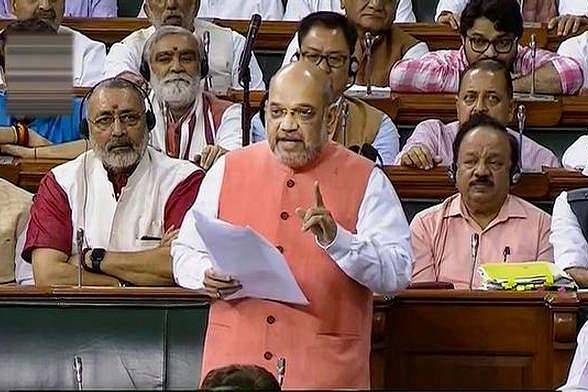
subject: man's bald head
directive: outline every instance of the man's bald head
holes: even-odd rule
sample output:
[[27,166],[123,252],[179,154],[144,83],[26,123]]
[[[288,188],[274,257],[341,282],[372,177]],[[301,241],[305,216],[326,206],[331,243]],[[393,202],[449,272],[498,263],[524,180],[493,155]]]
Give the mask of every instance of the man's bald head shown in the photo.
[[328,142],[329,136],[328,128],[335,118],[335,108],[331,104],[334,98],[331,77],[315,65],[304,62],[295,62],[278,71],[270,82],[268,99],[265,106],[267,127],[267,135],[270,148],[280,161],[291,168],[300,168],[312,162],[319,156],[323,146]]

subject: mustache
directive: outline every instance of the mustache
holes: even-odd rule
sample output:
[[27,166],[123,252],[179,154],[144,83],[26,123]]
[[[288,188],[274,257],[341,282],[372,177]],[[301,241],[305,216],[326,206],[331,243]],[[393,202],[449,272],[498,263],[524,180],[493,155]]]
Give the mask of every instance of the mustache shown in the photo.
[[471,181],[470,184],[471,186],[480,185],[484,185],[493,186],[494,184],[492,180],[488,177],[481,177]]
[[122,147],[130,147],[134,149],[135,145],[131,139],[126,136],[122,136],[124,137],[119,137],[111,139],[107,144],[106,147],[107,151],[109,151],[115,148]]
[[165,77],[162,81],[164,83],[170,83],[182,81],[188,83],[188,84],[193,82],[194,78],[185,73],[180,73],[182,74],[173,74]]
[[49,10],[45,11],[37,11],[35,15],[41,19],[54,19],[56,18],[56,14],[54,10]]

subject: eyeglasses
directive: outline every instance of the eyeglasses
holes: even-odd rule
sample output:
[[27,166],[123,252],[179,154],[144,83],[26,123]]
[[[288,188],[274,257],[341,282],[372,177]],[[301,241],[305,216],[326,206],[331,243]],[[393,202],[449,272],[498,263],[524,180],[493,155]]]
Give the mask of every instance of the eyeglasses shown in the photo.
[[467,36],[472,50],[477,53],[483,53],[492,45],[495,51],[500,54],[504,54],[508,53],[512,50],[513,46],[518,40],[518,38],[502,37],[491,41],[484,38],[479,37],[475,36]]
[[311,62],[318,66],[324,59],[328,66],[335,69],[340,68],[344,66],[349,56],[341,55],[328,54],[324,55],[319,53],[309,52],[302,52],[301,54],[302,58],[306,59],[306,60]]
[[290,112],[295,121],[299,124],[305,124],[314,121],[319,113],[317,110],[311,107],[298,107],[290,109],[285,107],[271,105],[269,110],[271,119],[276,120],[280,120],[286,117],[289,112]]
[[111,128],[117,118],[120,122],[125,128],[130,127],[136,126],[139,122],[142,116],[143,115],[139,113],[132,112],[128,113],[124,113],[119,115],[104,115],[97,118],[89,121],[100,130],[105,131]]

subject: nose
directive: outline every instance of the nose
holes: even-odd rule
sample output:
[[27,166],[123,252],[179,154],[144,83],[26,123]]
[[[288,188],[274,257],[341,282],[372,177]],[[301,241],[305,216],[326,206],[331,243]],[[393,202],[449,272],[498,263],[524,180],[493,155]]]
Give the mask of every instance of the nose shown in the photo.
[[491,59],[497,58],[498,54],[495,49],[493,43],[490,43],[488,48],[487,49],[484,54],[489,58],[493,58]]
[[122,123],[119,116],[114,116],[114,121],[112,126],[112,130],[111,134],[114,136],[121,136],[125,134],[126,134],[126,128]]
[[281,122],[281,129],[284,131],[294,131],[298,129],[298,124],[292,112],[291,111],[287,111]]
[[178,1],[176,0],[167,0],[166,3],[166,9],[176,9],[178,6]]
[[376,9],[378,10],[383,8],[383,1],[385,0],[368,0],[368,6],[369,6],[374,9]]
[[473,109],[473,113],[486,113],[488,112],[488,108],[485,101],[481,95],[477,100]]
[[183,66],[180,60],[179,56],[174,56],[170,66],[170,71],[176,73],[180,73],[185,71]]
[[322,57],[319,61],[317,65],[318,67],[328,73],[332,72],[331,71],[331,67],[328,64],[328,62],[326,58],[324,57]]
[[51,3],[50,0],[39,0],[38,5],[39,9],[43,10],[47,10],[51,9],[50,4]]
[[477,178],[487,177],[491,174],[489,169],[487,165],[482,161],[484,160],[480,160],[477,164],[474,169],[474,176]]

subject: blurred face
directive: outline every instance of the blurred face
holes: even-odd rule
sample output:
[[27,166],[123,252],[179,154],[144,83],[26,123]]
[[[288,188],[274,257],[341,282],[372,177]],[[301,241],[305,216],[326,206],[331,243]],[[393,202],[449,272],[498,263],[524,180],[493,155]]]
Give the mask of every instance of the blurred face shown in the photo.
[[180,26],[193,31],[193,24],[200,4],[200,0],[147,0],[145,7],[145,12],[151,23],[151,24],[157,28],[163,25],[169,25]]
[[131,89],[112,88],[104,87],[95,91],[88,101],[88,118],[90,129],[90,145],[98,157],[107,168],[118,171],[122,171],[133,167],[138,163],[146,150],[148,139],[148,132],[145,119],[145,108],[144,103],[138,92]]
[[483,210],[493,212],[497,212],[501,207],[509,191],[510,185],[511,152],[508,137],[500,131],[489,127],[480,127],[474,129],[467,134],[463,140],[459,150],[457,164],[457,187],[468,210]]
[[62,22],[65,8],[65,0],[12,0],[12,9],[18,20],[24,20],[34,18],[39,18],[51,25],[57,29]]
[[339,29],[331,29],[320,25],[312,27],[302,42],[300,50],[302,60],[315,64],[327,73],[331,79],[335,97],[343,93],[349,80],[350,49],[348,45],[343,32]]
[[150,82],[157,98],[172,107],[183,107],[193,103],[196,97],[200,92],[200,58],[196,41],[193,37],[177,34],[171,34],[162,38],[153,46],[150,56],[151,78]]
[[270,148],[276,157],[284,164],[293,168],[298,168],[309,164],[318,157],[322,148],[328,142],[328,119],[331,115],[328,102],[324,101],[323,83],[297,82],[291,77],[277,77],[270,85],[268,100],[266,106],[267,135]]
[[344,10],[349,20],[355,24],[360,30],[369,31],[376,34],[390,29],[395,18],[397,4],[397,0],[341,0],[341,6]]
[[460,89],[457,98],[457,112],[459,123],[463,124],[468,121],[471,115],[475,113],[483,113],[491,117],[505,125],[511,121],[515,108],[515,102],[507,91],[506,80],[498,73],[477,69],[466,74],[462,81]]
[[471,64],[481,59],[488,58],[496,59],[506,64],[507,68],[511,69],[516,56],[518,40],[513,34],[495,30],[494,23],[485,17],[479,17],[474,23],[473,27],[467,31],[466,37],[462,37],[462,43],[465,49],[465,54],[469,64]]

